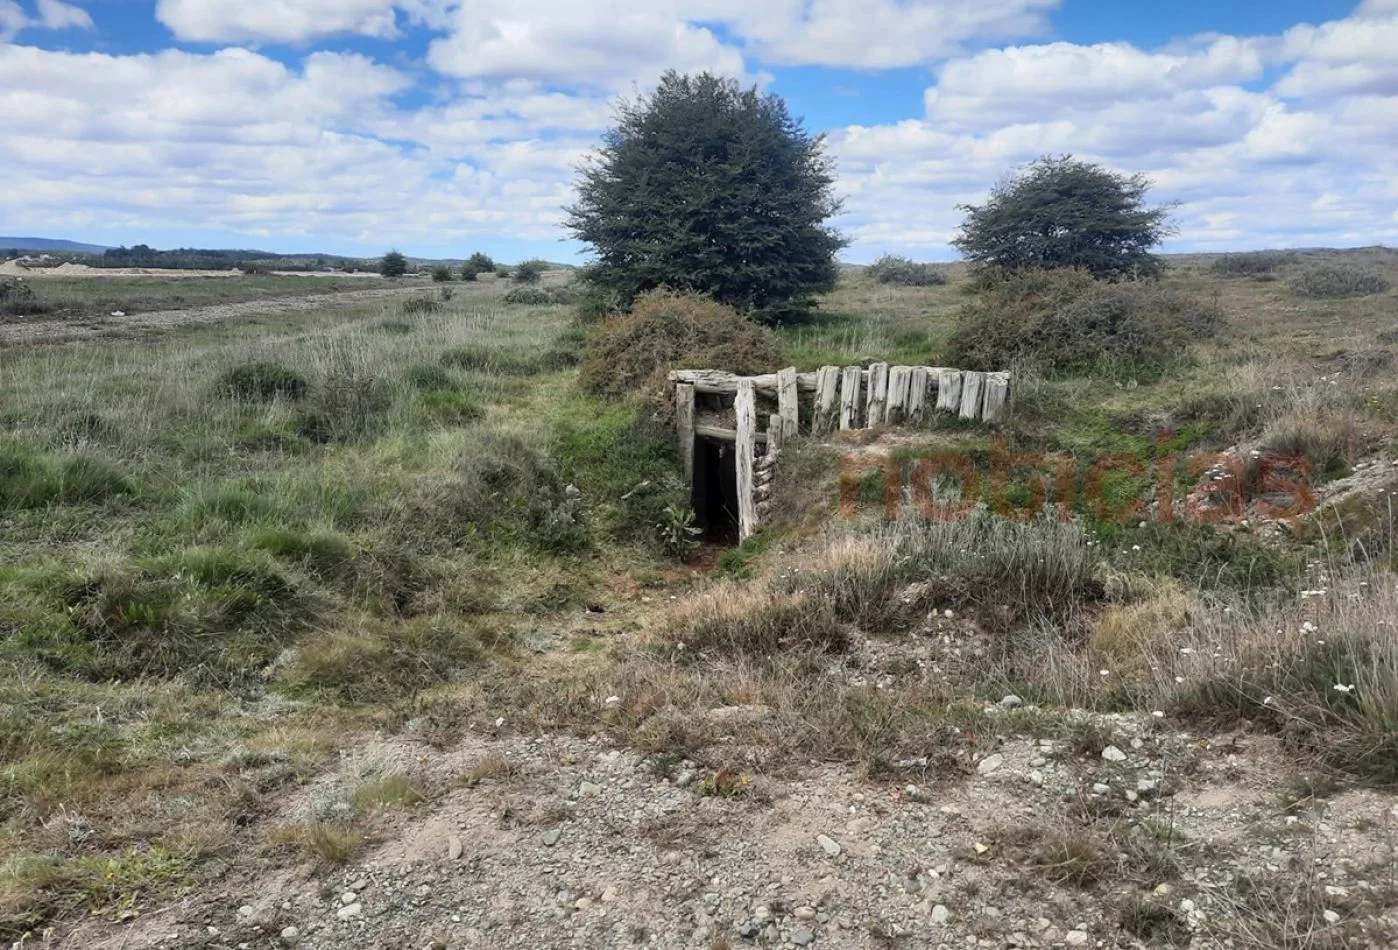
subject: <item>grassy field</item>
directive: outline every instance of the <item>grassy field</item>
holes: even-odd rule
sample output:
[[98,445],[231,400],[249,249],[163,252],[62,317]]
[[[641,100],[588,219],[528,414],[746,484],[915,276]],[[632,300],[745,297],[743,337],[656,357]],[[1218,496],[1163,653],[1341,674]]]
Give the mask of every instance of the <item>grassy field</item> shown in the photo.
[[42,316],[100,316],[116,311],[131,313],[188,308],[312,294],[373,289],[387,286],[387,282],[370,277],[283,276],[266,274],[212,277],[168,277],[148,276],[78,277],[46,276],[41,273],[24,279],[40,303]]
[[[152,342],[0,351],[0,938],[12,938],[83,914],[134,915],[247,857],[346,861],[372,832],[368,806],[295,827],[264,825],[279,795],[334,765],[337,751],[366,733],[409,731],[443,744],[467,729],[606,733],[653,756],[724,766],[722,738],[695,710],[758,704],[774,711],[737,734],[773,770],[816,759],[860,764],[872,778],[897,780],[898,763],[1011,729],[1094,742],[1072,709],[1158,713],[1176,722],[1286,731],[1298,768],[1385,786],[1398,780],[1398,662],[1386,492],[1397,476],[1295,525],[1109,522],[1080,507],[1074,520],[881,521],[873,504],[851,522],[838,517],[837,456],[864,440],[796,444],[782,460],[781,503],[761,536],[698,569],[663,557],[664,507],[685,504],[672,434],[643,404],[585,397],[573,385],[581,335],[568,308],[508,306],[491,290],[398,302],[353,302],[283,323],[194,327]],[[1299,296],[1291,281],[1314,262],[1286,261],[1277,273],[1230,277],[1202,259],[1178,262],[1165,283],[1221,307],[1226,328],[1157,372],[1019,376],[1010,439],[1019,451],[1149,454],[1156,429],[1176,430],[1175,450],[1279,447],[1311,457],[1322,490],[1366,460],[1398,457],[1394,292],[1332,300]],[[820,321],[780,332],[799,369],[871,358],[937,364],[973,291],[963,276],[941,287],[896,288],[852,277],[826,299]],[[884,440],[904,460],[951,447],[987,459],[991,431],[947,422]],[[1011,691],[1039,707],[1018,717],[988,717],[983,708]],[[404,802],[422,793],[387,782],[363,790],[364,802]],[[953,645],[942,633],[943,614],[974,620],[973,638]],[[308,286],[297,278],[248,278],[270,294]],[[1398,260],[1373,254],[1359,264],[1398,279]],[[88,280],[78,292],[103,301],[129,292]],[[169,293],[198,294],[204,282],[181,282]]]

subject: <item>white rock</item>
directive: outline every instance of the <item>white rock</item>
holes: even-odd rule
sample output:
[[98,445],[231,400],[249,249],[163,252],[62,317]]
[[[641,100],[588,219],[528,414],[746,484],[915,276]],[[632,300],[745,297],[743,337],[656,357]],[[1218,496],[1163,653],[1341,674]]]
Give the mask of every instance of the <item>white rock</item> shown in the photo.
[[352,891],[347,891],[342,894],[340,898],[342,905],[347,905],[355,903],[358,899],[358,895]]
[[1008,694],[1000,700],[1000,705],[1007,708],[1016,708],[1023,705],[1023,700],[1015,694]]
[[1065,943],[1069,946],[1086,946],[1089,941],[1089,936],[1085,931],[1079,930],[1069,930],[1065,936]]
[[838,857],[841,852],[841,846],[828,836],[822,834],[817,837],[817,842],[829,857]]
[[794,916],[800,920],[813,920],[816,916],[816,911],[813,907],[807,906],[802,906],[795,909]]
[[992,773],[998,769],[1003,763],[1003,757],[1000,753],[995,753],[981,760],[977,767],[978,774],[987,775]]
[[949,919],[951,914],[948,908],[943,905],[939,904],[934,906],[931,912],[931,921],[935,924],[941,925],[946,923]]
[[356,902],[340,907],[337,911],[337,917],[341,920],[349,920],[358,917],[362,914],[362,905]]
[[1127,754],[1112,744],[1103,749],[1101,755],[1103,759],[1112,762],[1121,762],[1127,760]]
[[1323,916],[1326,922],[1332,925],[1337,924],[1340,920],[1340,915],[1335,911],[1327,909],[1323,912]]
[[463,853],[463,845],[461,839],[456,836],[451,836],[448,841],[448,859],[453,861],[460,859]]

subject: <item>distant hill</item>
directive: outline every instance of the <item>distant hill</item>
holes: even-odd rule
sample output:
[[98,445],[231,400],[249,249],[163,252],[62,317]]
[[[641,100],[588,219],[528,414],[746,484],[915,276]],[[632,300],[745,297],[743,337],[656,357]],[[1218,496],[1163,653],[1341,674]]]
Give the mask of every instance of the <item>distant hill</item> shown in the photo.
[[58,251],[88,253],[101,253],[108,248],[103,246],[70,241],[66,240],[29,237],[16,237],[0,236],[0,251],[14,249],[32,251]]

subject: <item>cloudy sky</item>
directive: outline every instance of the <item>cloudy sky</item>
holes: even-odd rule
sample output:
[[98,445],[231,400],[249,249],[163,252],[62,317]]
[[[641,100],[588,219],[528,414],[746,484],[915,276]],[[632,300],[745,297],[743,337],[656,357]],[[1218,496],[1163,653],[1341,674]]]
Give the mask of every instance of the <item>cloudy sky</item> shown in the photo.
[[886,251],[944,260],[960,217],[956,204],[977,201],[1006,170],[1045,153],[1070,153],[1154,178],[1158,200],[1180,202],[1175,250],[1398,243],[1398,0],[1168,0],[1150,5],[1125,0],[384,0],[0,0],[0,234],[65,237],[105,244],[239,246],[376,255],[390,244],[424,256],[461,256],[480,247],[504,259],[580,256],[559,226],[576,165],[608,124],[615,97],[645,90],[665,68],[720,71],[779,93],[812,130],[827,132],[846,203],[839,225],[853,241],[846,257],[866,261]]

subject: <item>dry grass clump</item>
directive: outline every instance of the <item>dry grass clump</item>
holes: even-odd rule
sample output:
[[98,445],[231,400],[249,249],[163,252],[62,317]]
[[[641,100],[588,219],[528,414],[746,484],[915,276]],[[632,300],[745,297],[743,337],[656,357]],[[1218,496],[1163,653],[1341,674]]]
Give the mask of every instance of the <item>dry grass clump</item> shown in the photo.
[[662,288],[639,296],[629,314],[595,326],[587,335],[578,382],[585,391],[610,396],[639,390],[660,391],[670,370],[680,368],[705,368],[726,370],[745,375],[776,371],[782,364],[777,336],[730,308],[702,295],[677,292]]
[[746,586],[729,581],[721,583],[704,595],[681,608],[674,619],[679,631],[678,638],[685,648],[702,654],[715,652],[725,655],[771,655],[783,650],[808,649],[837,653],[848,647],[848,637],[829,601],[817,595],[801,593],[784,593]]
[[1105,283],[1079,271],[1057,271],[1015,273],[1002,277],[964,307],[948,344],[948,364],[977,370],[996,370],[1023,365],[1054,374],[1090,372],[1110,375],[1123,372],[1160,371],[1191,344],[1217,335],[1223,324],[1223,313],[1213,306],[1153,282]]
[[1333,299],[1364,296],[1385,293],[1391,286],[1388,280],[1378,274],[1350,266],[1318,266],[1307,271],[1291,282],[1290,289],[1297,296],[1315,299]]

